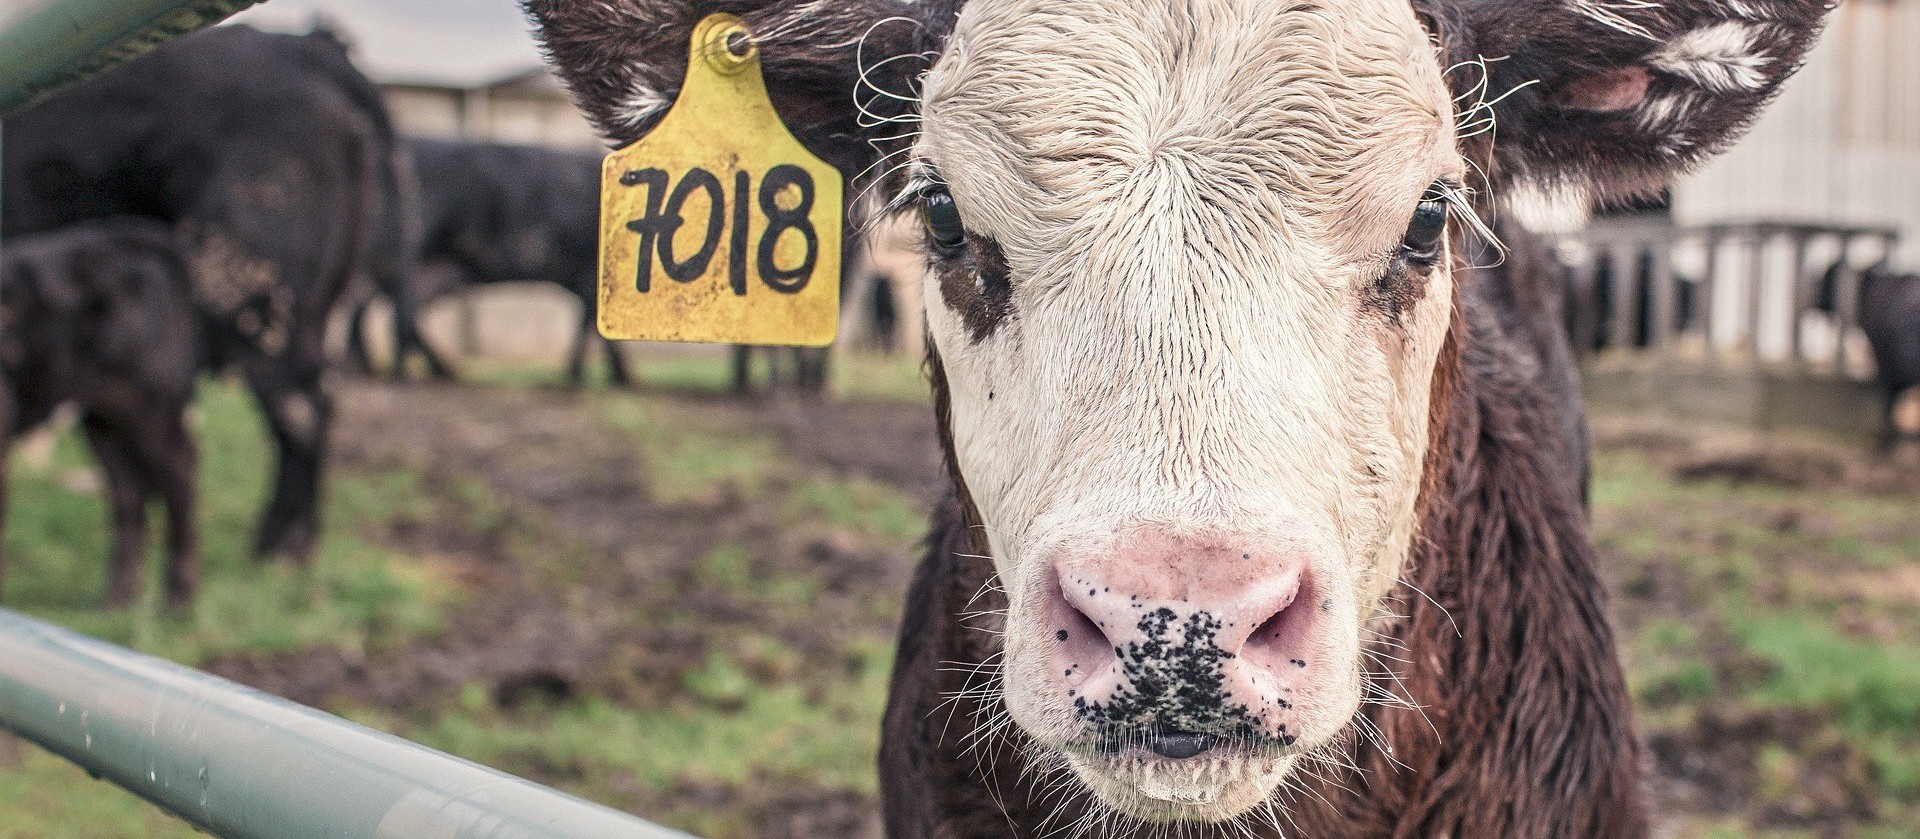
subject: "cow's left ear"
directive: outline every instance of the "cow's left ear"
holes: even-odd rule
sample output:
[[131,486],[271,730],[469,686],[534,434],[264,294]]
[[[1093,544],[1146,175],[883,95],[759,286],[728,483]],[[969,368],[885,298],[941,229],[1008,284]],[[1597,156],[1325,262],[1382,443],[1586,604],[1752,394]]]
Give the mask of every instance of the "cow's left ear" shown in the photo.
[[919,76],[928,68],[950,32],[962,0],[838,0],[830,3],[793,0],[522,0],[546,52],[567,83],[575,99],[612,145],[623,145],[641,137],[665,115],[685,78],[690,39],[697,24],[709,14],[724,12],[741,16],[754,37],[771,98],[786,124],[806,146],[851,178],[863,172],[878,154],[875,141],[910,134]]
[[1826,0],[1425,0],[1419,3],[1455,63],[1451,78],[1465,111],[1479,102],[1493,103],[1463,119],[1468,128],[1491,115],[1496,187],[1527,183],[1552,189],[1574,189],[1593,201],[1649,195],[1735,140],[1799,65],[1833,5]]

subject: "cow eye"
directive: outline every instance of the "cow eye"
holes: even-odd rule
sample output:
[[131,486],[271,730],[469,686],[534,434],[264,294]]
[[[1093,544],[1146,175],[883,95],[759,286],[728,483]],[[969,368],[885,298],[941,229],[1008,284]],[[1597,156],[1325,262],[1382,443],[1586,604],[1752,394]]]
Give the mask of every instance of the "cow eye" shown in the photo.
[[930,242],[938,253],[949,254],[956,252],[966,244],[966,232],[956,204],[945,187],[931,186],[922,191],[920,204],[924,221]]
[[1438,185],[1429,188],[1418,205],[1401,244],[1401,256],[1406,260],[1429,265],[1438,261],[1448,219],[1448,202]]

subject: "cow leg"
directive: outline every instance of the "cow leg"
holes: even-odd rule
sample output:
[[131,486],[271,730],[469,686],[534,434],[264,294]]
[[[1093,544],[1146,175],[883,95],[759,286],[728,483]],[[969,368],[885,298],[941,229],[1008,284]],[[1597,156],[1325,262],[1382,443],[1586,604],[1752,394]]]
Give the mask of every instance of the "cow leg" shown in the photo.
[[751,392],[751,348],[745,345],[735,345],[731,347],[732,394],[743,396]]
[[455,378],[452,369],[424,338],[418,326],[418,306],[410,289],[411,283],[401,283],[402,287],[393,303],[393,332],[395,344],[395,356],[392,375],[398,380],[406,378],[406,360],[409,354],[417,352],[426,364],[431,378],[442,381],[449,381]]
[[1884,387],[1879,436],[1876,438],[1875,451],[1880,454],[1888,454],[1895,449],[1901,436],[1896,417],[1901,394],[1901,388],[1890,385]]
[[350,313],[347,329],[345,350],[349,361],[355,373],[366,376],[373,376],[376,371],[365,337],[365,324],[373,299],[367,298],[354,305]]
[[109,420],[98,414],[90,413],[82,417],[82,427],[104,475],[112,525],[112,546],[110,550],[106,603],[110,606],[124,606],[138,594],[146,537],[146,512],[147,488],[137,463],[133,432],[123,424]]
[[584,387],[586,376],[585,367],[588,348],[595,331],[595,314],[591,303],[583,300],[581,315],[570,349],[566,376],[569,388],[578,389]]
[[795,350],[796,364],[798,368],[799,390],[807,395],[818,395],[826,390],[830,370],[831,348],[801,348]]
[[609,373],[609,380],[612,385],[621,388],[631,388],[633,384],[624,356],[618,343],[601,337],[595,338],[602,345]]
[[318,508],[322,467],[332,412],[330,398],[323,392],[319,370],[315,364],[287,365],[286,361],[257,357],[244,366],[245,375],[272,432],[278,453],[274,493],[263,515],[253,548],[259,559],[286,558],[303,565],[309,562],[318,533]]
[[143,465],[150,486],[156,489],[165,507],[168,524],[168,560],[166,580],[167,602],[170,607],[179,608],[189,605],[198,589],[201,575],[197,521],[195,517],[197,452],[196,441],[185,425],[185,405],[153,421],[149,434],[142,437]]
[[4,378],[0,376],[0,602],[4,602],[6,562],[6,551],[4,545],[5,526],[8,508],[7,488],[10,482],[10,457],[16,413],[11,395],[5,391],[11,388]]

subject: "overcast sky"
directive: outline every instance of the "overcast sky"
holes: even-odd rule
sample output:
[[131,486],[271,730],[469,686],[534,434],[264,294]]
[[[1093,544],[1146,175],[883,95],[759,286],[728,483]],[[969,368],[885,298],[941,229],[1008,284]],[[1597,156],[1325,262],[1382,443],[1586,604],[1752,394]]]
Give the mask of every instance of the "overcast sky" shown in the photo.
[[408,80],[472,84],[536,66],[541,62],[527,24],[514,0],[271,0],[234,18],[259,27],[287,31],[306,31],[318,13],[334,21],[354,42],[357,59],[367,73],[380,80]]

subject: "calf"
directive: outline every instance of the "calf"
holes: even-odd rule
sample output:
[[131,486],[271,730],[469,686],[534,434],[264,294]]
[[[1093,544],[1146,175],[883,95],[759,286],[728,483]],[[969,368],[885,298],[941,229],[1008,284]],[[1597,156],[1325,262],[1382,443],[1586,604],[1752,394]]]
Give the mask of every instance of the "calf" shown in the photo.
[[[164,507],[168,525],[167,599],[179,606],[191,598],[199,580],[198,539],[194,516],[195,445],[184,423],[200,361],[199,326],[190,301],[191,281],[188,265],[168,226],[145,219],[124,218],[82,223],[58,232],[10,238],[0,256],[0,463],[14,439],[44,422],[62,403],[77,403],[82,428],[105,475],[113,529],[107,602],[123,605],[137,593],[145,550],[148,503],[157,498]],[[0,482],[0,519],[4,519],[4,482]]]
[[[1882,390],[1883,400],[1882,426],[1876,445],[1880,452],[1891,451],[1902,436],[1895,413],[1901,396],[1909,389],[1920,385],[1920,275],[1894,273],[1884,265],[1876,265],[1861,274],[1857,307],[1859,326],[1868,339],[1874,361],[1876,382]],[[1843,262],[1838,262],[1827,271],[1817,296],[1815,307],[1832,315],[1838,311],[1839,281],[1841,273],[1851,269]]]
[[[569,356],[568,379],[576,387],[584,381],[585,356],[590,342],[602,343],[612,379],[621,386],[631,383],[623,358],[614,344],[598,339],[597,328],[600,156],[501,143],[412,139],[406,142],[419,185],[419,267],[426,280],[414,286],[415,298],[422,303],[463,286],[505,282],[551,281],[575,295],[581,302],[581,317]],[[361,329],[369,303],[356,306],[349,332],[349,351],[360,366],[370,370]],[[396,368],[403,366],[406,353],[421,352],[433,367],[442,368],[434,351],[416,336],[396,335]]]
[[343,46],[331,36],[272,35],[233,25],[184,37],[6,120],[4,159],[4,236],[52,230],[84,220],[117,215],[141,215],[174,226],[193,268],[195,305],[209,321],[209,363],[236,366],[256,396],[277,445],[278,473],[254,543],[258,554],[309,558],[317,534],[320,482],[333,409],[322,384],[325,318],[350,277],[363,271],[370,218],[382,202],[383,167],[392,165],[394,134],[377,88],[350,65]]
[[885,820],[891,837],[1183,836],[1413,837],[1642,837],[1648,832],[1639,746],[1580,497],[1585,455],[1574,372],[1552,275],[1525,234],[1480,223],[1516,183],[1574,192],[1585,203],[1653,193],[1735,136],[1799,61],[1826,9],[1821,0],[1347,0],[981,0],[734,2],[528,0],[549,49],[579,100],[613,141],[633,140],[657,121],[681,80],[693,25],[713,10],[743,13],[776,106],[805,142],[847,173],[884,172],[877,186],[925,226],[931,378],[952,481],[908,601],[881,753]]

